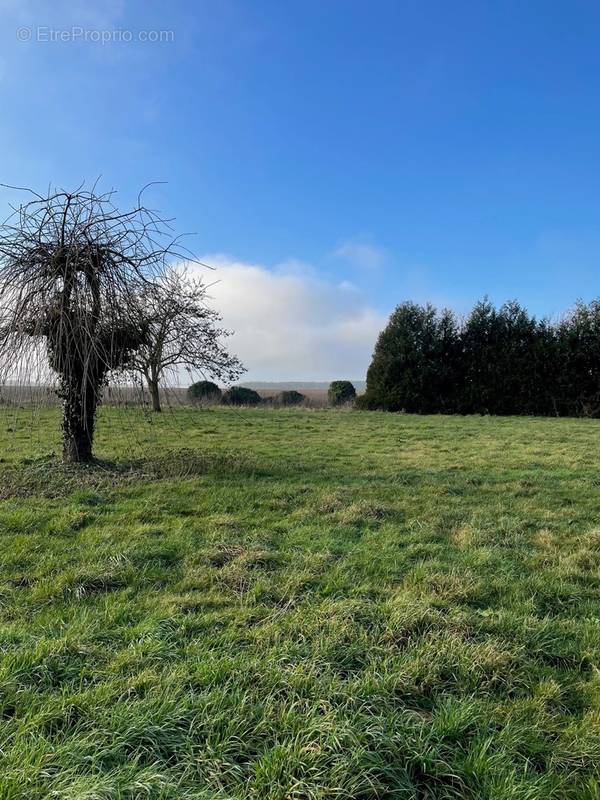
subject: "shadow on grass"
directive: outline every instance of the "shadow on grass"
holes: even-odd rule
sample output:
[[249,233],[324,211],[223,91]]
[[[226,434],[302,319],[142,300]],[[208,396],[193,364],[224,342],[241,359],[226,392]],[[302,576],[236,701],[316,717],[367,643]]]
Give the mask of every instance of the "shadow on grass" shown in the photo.
[[98,459],[86,464],[64,464],[54,454],[34,459],[25,459],[16,464],[5,466],[0,472],[0,500],[36,496],[51,498],[62,497],[78,491],[118,488],[136,483],[175,479],[183,480],[203,475],[208,475],[234,479],[254,477],[267,478],[288,476],[298,473],[299,466],[280,461],[266,461],[238,451],[199,451],[183,449],[150,454],[141,458],[116,460]]
[[[545,497],[546,507],[558,508],[577,499],[577,489],[583,480],[590,485],[595,472],[584,468],[577,473],[558,470],[536,470],[527,465],[511,468],[487,464],[460,467],[442,466],[436,468],[405,465],[384,469],[375,464],[357,471],[355,463],[332,464],[326,460],[299,461],[296,457],[272,456],[239,450],[201,450],[182,448],[149,451],[145,456],[132,459],[97,459],[89,464],[64,465],[54,453],[41,457],[24,459],[12,464],[0,464],[0,500],[31,497],[60,498],[78,492],[109,490],[139,484],[173,480],[183,480],[206,476],[226,482],[259,479],[267,481],[299,481],[305,486],[321,487],[326,485],[364,488],[368,486],[383,490],[412,493],[420,488],[449,501],[478,502],[500,496],[527,499],[539,494]],[[365,509],[359,509],[361,519]]]

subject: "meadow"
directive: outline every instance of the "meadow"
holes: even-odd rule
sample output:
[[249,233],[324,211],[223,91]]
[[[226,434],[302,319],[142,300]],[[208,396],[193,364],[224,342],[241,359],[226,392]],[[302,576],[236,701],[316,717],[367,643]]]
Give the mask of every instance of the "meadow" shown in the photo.
[[176,800],[280,800],[398,798],[411,800],[596,800],[600,795],[600,591],[600,423],[584,419],[417,416],[332,410],[179,409],[151,419],[137,410],[102,409],[99,422],[96,466],[63,467],[59,462],[59,410],[5,410],[0,413],[0,799],[5,800]]

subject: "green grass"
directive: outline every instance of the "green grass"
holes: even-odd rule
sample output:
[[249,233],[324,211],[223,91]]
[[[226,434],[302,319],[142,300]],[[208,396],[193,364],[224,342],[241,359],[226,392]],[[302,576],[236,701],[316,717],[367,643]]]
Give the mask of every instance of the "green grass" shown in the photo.
[[420,417],[353,412],[182,410],[157,420],[108,409],[101,416],[98,441],[99,467],[62,468],[50,453],[59,449],[56,411],[4,413],[0,420],[0,641],[0,799],[59,798],[74,800],[352,798],[512,800],[597,799],[600,795],[599,565],[600,561],[600,424],[586,420]]

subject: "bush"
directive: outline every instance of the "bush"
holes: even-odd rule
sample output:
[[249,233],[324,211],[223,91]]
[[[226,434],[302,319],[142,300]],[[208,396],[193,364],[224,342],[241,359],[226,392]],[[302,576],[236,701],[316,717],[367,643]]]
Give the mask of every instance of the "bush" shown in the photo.
[[344,380],[339,380],[331,383],[328,390],[328,401],[331,406],[339,406],[350,403],[353,403],[356,397],[356,391],[354,386],[350,381]]
[[307,400],[306,396],[299,392],[294,390],[286,390],[277,394],[273,399],[274,405],[285,406],[295,406],[303,404]]
[[261,397],[257,392],[249,388],[240,386],[234,386],[225,391],[222,396],[222,403],[229,405],[242,406],[244,405],[253,406],[261,403]]
[[190,386],[187,391],[187,395],[189,400],[195,403],[216,403],[220,402],[222,395],[221,389],[214,383],[210,381],[203,380],[195,383]]
[[371,399],[366,393],[364,393],[357,396],[354,404],[354,408],[358,410],[374,410],[376,407]]

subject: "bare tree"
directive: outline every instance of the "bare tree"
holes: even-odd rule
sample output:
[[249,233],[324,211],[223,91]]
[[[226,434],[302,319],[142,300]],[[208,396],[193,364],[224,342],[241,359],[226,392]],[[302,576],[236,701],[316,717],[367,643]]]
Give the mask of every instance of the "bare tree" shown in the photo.
[[231,334],[219,326],[221,322],[221,315],[207,305],[207,288],[201,280],[191,278],[185,270],[170,268],[154,283],[142,288],[139,303],[146,333],[144,340],[133,355],[132,367],[143,376],[150,394],[153,411],[161,412],[160,387],[168,373],[175,373],[179,367],[226,382],[234,381],[245,371],[238,359],[227,351],[222,340]]
[[66,462],[91,461],[96,412],[110,372],[124,370],[146,338],[146,321],[140,313],[138,297],[165,270],[168,260],[190,258],[190,254],[171,233],[169,222],[142,205],[140,195],[137,205],[129,211],[120,211],[113,203],[114,191],[98,194],[95,186],[88,190],[82,185],[73,191],[55,190],[43,195],[24,188],[30,199],[16,207],[0,227],[0,382],[4,382],[17,366],[26,373],[36,355],[42,352],[50,368],[58,377],[58,393],[63,402],[63,457]]

